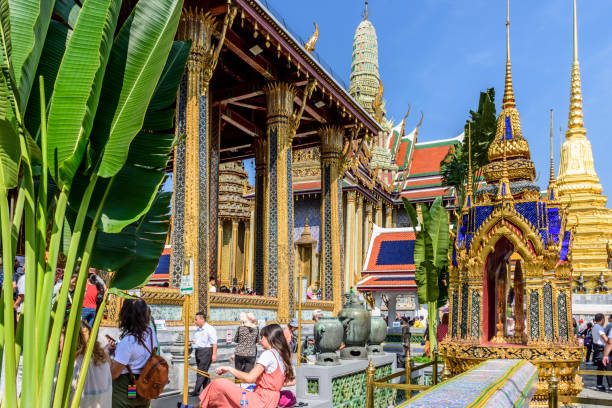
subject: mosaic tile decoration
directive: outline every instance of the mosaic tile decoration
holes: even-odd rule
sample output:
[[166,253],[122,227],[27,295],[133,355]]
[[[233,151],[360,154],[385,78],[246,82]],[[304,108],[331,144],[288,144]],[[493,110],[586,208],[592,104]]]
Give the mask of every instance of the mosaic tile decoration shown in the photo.
[[561,292],[557,298],[558,325],[559,335],[560,340],[568,340],[568,330],[567,307],[567,298],[565,292]]
[[460,330],[461,336],[463,338],[467,337],[468,331],[468,283],[463,283],[461,291],[461,312],[462,310]]
[[172,305],[164,305],[148,304],[151,312],[151,317],[155,320],[178,321],[182,321],[182,306]]
[[204,96],[200,96],[199,109],[199,157],[200,161],[199,182],[198,190],[199,194],[198,245],[198,269],[197,273],[198,279],[198,304],[199,310],[206,310],[207,306],[208,278],[208,244],[207,240],[208,226],[208,198],[207,186],[209,173],[208,172],[208,147],[209,139],[207,123],[208,119],[208,99],[209,91]]
[[471,321],[471,337],[475,338],[479,338],[479,332],[480,302],[480,294],[476,289],[472,293],[472,298]]
[[[172,215],[172,254],[171,287],[179,287],[184,263],[184,215],[185,193],[185,141],[183,138],[176,146],[174,159],[175,163],[174,178],[173,204]],[[185,72],[179,89],[177,121],[177,135],[185,134],[186,126],[187,78],[187,74]]]
[[318,395],[319,393],[319,382],[318,378],[307,378],[307,393],[311,395]]
[[[332,408],[361,408],[365,407],[366,388],[366,375],[365,370],[345,376],[332,378]],[[395,405],[395,398],[396,394],[395,390],[378,388],[374,390],[374,408],[387,408]],[[375,379],[377,380],[381,378],[392,374],[392,365],[389,364],[376,367]]]
[[540,202],[534,201],[529,201],[527,202],[518,202],[514,204],[515,210],[519,213],[536,229],[539,227],[539,218],[538,203]]
[[558,244],[561,225],[561,220],[559,214],[559,208],[552,207],[548,207],[548,212],[547,216],[548,220],[548,231],[554,242]]
[[287,239],[289,254],[289,296],[290,316],[295,315],[295,292],[294,288],[295,284],[294,275],[294,243],[293,239],[294,217],[294,203],[292,177],[292,149],[290,145],[286,153],[287,188],[287,201],[288,205],[287,224],[288,222],[287,231],[288,235]]
[[208,270],[209,276],[217,277],[218,255],[217,251],[218,245],[218,201],[219,181],[220,127],[220,105],[212,107],[210,130],[210,152],[209,159],[210,163],[209,172],[209,205],[208,234],[207,239],[210,250],[208,254]]
[[331,236],[332,238],[331,229],[331,199],[330,192],[331,184],[330,165],[323,165],[323,172],[324,176],[323,186],[324,190],[323,201],[324,212],[323,213],[323,243],[324,247],[323,256],[323,260],[324,296],[324,300],[333,300],[333,278],[332,274],[333,268],[332,261]]
[[255,274],[254,281],[255,291],[257,295],[264,295],[264,221],[264,175],[259,173],[256,177],[256,197],[255,220],[255,264],[254,268]]
[[[337,183],[338,185],[337,189],[338,195],[338,216],[341,224],[339,230],[339,235],[340,269],[341,273],[344,273],[345,269],[344,245],[344,241],[343,204],[342,181],[342,177],[338,177]],[[345,293],[345,280],[340,278],[341,289],[341,293]]]
[[539,338],[539,328],[540,324],[539,319],[539,294],[537,290],[532,290],[530,293],[530,308],[529,312],[530,320],[530,336],[533,341]]
[[553,311],[552,292],[552,288],[550,283],[546,283],[543,288],[543,295],[544,317],[544,332],[546,340],[551,340],[554,338],[553,319]]
[[269,151],[269,196],[266,198],[269,203],[269,217],[268,244],[268,281],[267,296],[276,297],[278,292],[278,272],[277,268],[278,262],[278,239],[277,235],[278,227],[278,206],[277,208],[278,192],[277,178],[278,166],[277,160],[278,152],[278,130],[275,125],[269,123],[269,141],[268,145]]
[[457,336],[458,326],[458,312],[459,306],[458,295],[456,291],[452,293],[452,310],[451,329],[451,333],[452,337],[456,337]]
[[250,312],[254,313],[257,320],[275,321],[277,317],[276,310],[266,309],[261,309],[253,310],[253,308],[239,308],[217,307],[211,307],[210,310],[209,320],[219,322],[227,322],[231,321],[240,322],[240,313],[246,313]]

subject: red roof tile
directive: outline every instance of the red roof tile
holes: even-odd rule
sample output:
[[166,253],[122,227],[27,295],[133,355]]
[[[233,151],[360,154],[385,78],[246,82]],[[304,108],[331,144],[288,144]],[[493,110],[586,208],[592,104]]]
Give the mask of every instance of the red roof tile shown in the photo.
[[446,145],[420,148],[416,147],[412,157],[412,163],[410,169],[410,175],[439,172],[440,170],[440,163],[444,158],[452,145]]

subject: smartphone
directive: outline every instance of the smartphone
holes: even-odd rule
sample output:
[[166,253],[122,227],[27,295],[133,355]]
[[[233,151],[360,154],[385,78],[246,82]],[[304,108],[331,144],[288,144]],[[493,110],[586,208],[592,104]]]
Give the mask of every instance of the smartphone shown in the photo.
[[114,345],[115,343],[116,345],[116,340],[108,334],[104,336],[106,337],[109,343]]

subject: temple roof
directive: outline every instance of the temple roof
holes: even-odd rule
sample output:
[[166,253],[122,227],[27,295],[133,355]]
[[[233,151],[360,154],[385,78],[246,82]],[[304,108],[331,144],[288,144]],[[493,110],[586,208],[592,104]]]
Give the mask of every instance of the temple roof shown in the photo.
[[374,224],[371,238],[362,272],[363,279],[357,285],[357,289],[361,291],[368,290],[416,290],[414,255],[415,232],[413,228],[381,228]]

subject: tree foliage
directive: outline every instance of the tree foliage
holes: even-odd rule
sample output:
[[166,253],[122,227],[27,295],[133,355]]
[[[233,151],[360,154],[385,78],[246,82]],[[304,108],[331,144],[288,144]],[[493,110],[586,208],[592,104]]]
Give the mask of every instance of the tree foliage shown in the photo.
[[443,185],[455,188],[459,206],[463,207],[468,177],[468,122],[471,126],[471,143],[473,192],[477,184],[480,174],[480,168],[489,163],[488,156],[488,149],[495,136],[496,128],[496,122],[495,93],[494,88],[489,88],[485,92],[481,92],[477,111],[470,110],[470,119],[465,122],[463,142],[452,148],[440,163]]

